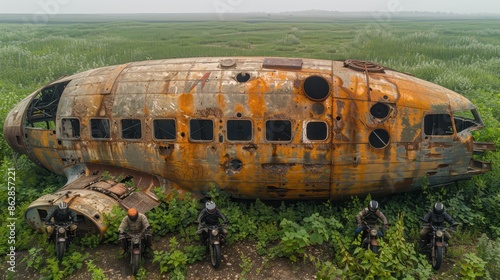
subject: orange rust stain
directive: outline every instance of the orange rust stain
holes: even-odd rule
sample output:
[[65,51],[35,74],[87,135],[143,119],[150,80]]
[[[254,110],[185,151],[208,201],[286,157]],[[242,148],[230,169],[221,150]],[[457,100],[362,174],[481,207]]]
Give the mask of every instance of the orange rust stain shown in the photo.
[[267,109],[264,94],[268,89],[269,91],[269,86],[266,84],[259,78],[257,82],[253,81],[247,89],[248,97],[248,106],[252,114],[258,115],[262,115]]
[[194,98],[192,94],[181,94],[179,97],[178,101],[180,112],[187,114],[192,114],[193,112],[193,106]]
[[251,80],[248,83],[247,81],[247,85],[246,92],[249,94],[262,94],[267,92],[270,90],[270,86],[266,81],[266,80],[261,77],[258,77],[258,78]]

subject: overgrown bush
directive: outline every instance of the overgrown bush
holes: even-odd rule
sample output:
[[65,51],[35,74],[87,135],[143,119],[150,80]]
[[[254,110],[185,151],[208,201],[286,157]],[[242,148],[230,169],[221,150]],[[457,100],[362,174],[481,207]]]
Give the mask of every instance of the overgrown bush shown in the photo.
[[496,241],[489,239],[484,233],[479,239],[477,244],[476,251],[477,256],[486,262],[485,267],[486,272],[488,272],[489,276],[493,279],[500,279],[500,239],[497,239]]

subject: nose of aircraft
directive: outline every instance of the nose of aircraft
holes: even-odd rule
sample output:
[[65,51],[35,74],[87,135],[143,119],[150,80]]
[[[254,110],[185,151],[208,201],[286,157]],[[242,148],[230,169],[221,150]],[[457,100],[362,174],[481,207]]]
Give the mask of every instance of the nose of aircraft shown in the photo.
[[9,113],[6,118],[3,129],[3,134],[7,142],[12,149],[19,153],[26,154],[26,138],[24,135],[24,121],[27,107],[32,99],[32,96],[29,96],[14,107]]

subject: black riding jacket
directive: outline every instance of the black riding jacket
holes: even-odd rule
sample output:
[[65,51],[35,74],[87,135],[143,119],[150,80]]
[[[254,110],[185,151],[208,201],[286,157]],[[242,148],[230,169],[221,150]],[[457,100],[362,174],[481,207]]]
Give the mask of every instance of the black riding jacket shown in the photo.
[[200,213],[197,219],[198,224],[199,228],[202,224],[211,225],[218,225],[219,223],[219,219],[221,219],[225,222],[227,222],[227,219],[222,213],[219,209],[215,209],[215,213],[209,213],[207,209],[203,209]]
[[67,213],[61,213],[61,211],[57,208],[49,214],[44,221],[49,222],[51,221],[51,218],[54,218],[54,222],[57,223],[62,223],[70,221],[76,222],[77,221],[77,217],[75,213],[72,210],[68,209],[69,210],[65,212]]
[[430,211],[423,218],[426,222],[435,226],[441,226],[445,221],[449,223],[451,225],[455,224],[455,222],[451,216],[445,212],[441,214],[436,214],[432,211]]

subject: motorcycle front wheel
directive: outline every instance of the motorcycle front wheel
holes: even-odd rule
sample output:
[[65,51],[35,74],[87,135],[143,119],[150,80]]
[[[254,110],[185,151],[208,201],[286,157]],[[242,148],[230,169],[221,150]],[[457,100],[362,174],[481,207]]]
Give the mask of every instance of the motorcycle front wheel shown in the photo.
[[379,246],[369,245],[370,249],[373,253],[377,254],[379,250]]
[[139,268],[140,258],[140,254],[135,254],[133,255],[132,256],[131,262],[132,266],[132,271],[133,275],[137,275],[138,270]]
[[64,255],[66,248],[66,242],[58,242],[56,245],[56,252],[57,258],[60,262],[61,261]]
[[432,266],[434,270],[438,270],[441,266],[443,257],[443,247],[436,247],[435,250],[435,254],[432,260]]
[[210,250],[211,264],[214,268],[218,268],[220,266],[221,262],[221,255],[220,244],[213,244],[210,246]]

